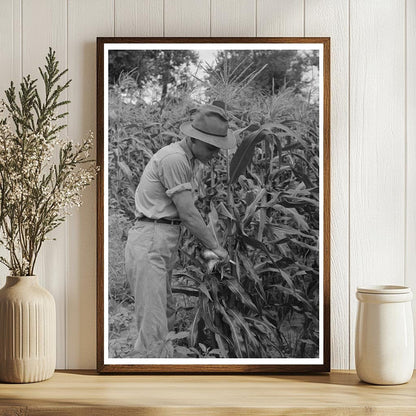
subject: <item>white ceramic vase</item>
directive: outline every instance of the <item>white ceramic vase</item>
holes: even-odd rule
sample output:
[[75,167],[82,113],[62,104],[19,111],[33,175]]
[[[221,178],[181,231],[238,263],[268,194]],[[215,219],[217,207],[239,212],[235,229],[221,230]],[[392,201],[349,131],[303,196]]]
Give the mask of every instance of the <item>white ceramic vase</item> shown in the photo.
[[53,375],[56,364],[56,312],[54,299],[50,293],[39,285],[37,276],[24,276],[20,277],[8,276],[5,285],[0,291],[0,381],[12,383],[23,383],[36,382],[48,379]]
[[412,376],[414,365],[414,343],[413,320],[411,302],[413,296],[410,288],[401,286],[373,286],[366,288],[358,288],[356,295],[359,302],[356,329],[355,358],[356,370],[359,378],[363,381],[368,383],[384,385],[402,384],[408,382]]

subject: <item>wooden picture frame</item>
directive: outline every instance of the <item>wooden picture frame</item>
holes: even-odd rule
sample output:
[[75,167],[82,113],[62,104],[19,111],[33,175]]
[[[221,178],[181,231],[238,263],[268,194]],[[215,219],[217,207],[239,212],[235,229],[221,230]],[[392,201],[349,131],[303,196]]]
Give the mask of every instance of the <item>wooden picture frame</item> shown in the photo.
[[[100,167],[97,190],[97,370],[101,373],[293,373],[330,371],[330,38],[97,38],[97,162]],[[226,180],[211,176],[211,207],[223,206],[216,227],[245,253],[229,248],[231,263],[217,265],[210,275],[199,255],[201,251],[191,237],[183,243],[192,254],[181,252],[188,260],[182,260],[174,278],[188,286],[189,299],[184,288],[174,295],[182,302],[175,312],[183,314],[165,340],[159,357],[134,356],[134,297],[123,276],[123,249],[129,228],[134,222],[134,196],[139,174],[157,148],[147,151],[143,139],[152,146],[159,137],[163,146],[180,138],[179,124],[191,115],[191,106],[218,99],[226,102],[230,125],[238,136],[238,146],[244,141],[251,150],[244,154],[248,162],[232,186],[227,183],[234,211],[220,204],[220,189]],[[203,285],[181,273],[192,267],[195,276],[206,276]],[[215,276],[220,298],[214,298],[209,284]],[[269,178],[263,192],[259,183],[263,180],[255,169]],[[208,193],[196,202],[201,210],[207,203]],[[229,172],[233,169],[230,151],[225,156]],[[225,221],[234,224],[234,234],[225,230]],[[206,57],[203,70],[199,65],[201,56]],[[273,68],[262,79],[265,68]],[[258,67],[260,60],[267,62],[262,68]],[[231,279],[238,286],[231,290]]]

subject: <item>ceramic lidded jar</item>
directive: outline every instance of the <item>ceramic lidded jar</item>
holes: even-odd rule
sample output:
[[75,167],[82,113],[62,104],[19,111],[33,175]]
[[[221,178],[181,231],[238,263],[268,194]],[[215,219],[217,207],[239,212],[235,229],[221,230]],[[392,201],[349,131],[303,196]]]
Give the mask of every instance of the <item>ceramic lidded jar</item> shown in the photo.
[[12,383],[24,383],[41,381],[50,378],[54,373],[56,362],[56,322],[55,301],[51,294],[39,285],[37,276],[8,276],[5,285],[0,291],[0,381]]
[[400,384],[408,382],[412,376],[414,365],[414,334],[411,302],[413,295],[410,288],[402,286],[372,286],[365,288],[358,288],[356,295],[359,302],[356,327],[355,358],[356,370],[359,378],[365,382],[375,384]]

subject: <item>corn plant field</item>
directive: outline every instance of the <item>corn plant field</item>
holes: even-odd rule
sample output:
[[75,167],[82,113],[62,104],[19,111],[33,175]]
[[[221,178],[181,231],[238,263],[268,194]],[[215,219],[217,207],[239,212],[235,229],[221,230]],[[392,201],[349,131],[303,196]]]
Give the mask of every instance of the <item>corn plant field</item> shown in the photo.
[[319,356],[319,310],[320,304],[319,255],[320,205],[319,104],[316,80],[319,71],[316,55],[307,51],[273,51],[261,54],[254,51],[218,51],[211,61],[204,61],[196,50],[184,56],[183,51],[165,51],[158,55],[137,51],[129,55],[116,51],[110,60],[108,171],[108,216],[109,356],[113,358],[128,357],[133,348],[137,332],[134,320],[134,300],[128,285],[124,269],[124,250],[128,231],[135,219],[134,194],[144,168],[153,154],[162,147],[182,138],[178,126],[191,119],[193,110],[203,103],[219,100],[226,102],[230,127],[237,135],[237,148],[223,152],[209,165],[198,165],[195,171],[194,192],[195,204],[222,246],[228,250],[230,261],[210,266],[201,257],[204,247],[183,228],[178,259],[173,275],[172,286],[177,308],[175,330],[170,332],[160,352],[160,357],[206,358],[314,358]]

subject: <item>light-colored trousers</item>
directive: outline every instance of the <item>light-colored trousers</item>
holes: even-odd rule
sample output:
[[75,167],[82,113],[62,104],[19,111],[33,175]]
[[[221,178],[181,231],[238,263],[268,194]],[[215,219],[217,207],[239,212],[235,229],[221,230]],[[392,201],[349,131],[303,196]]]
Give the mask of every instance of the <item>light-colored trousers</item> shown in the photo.
[[125,265],[127,277],[131,290],[135,298],[135,310],[138,334],[134,349],[135,357],[143,358],[148,357],[155,358],[159,357],[168,332],[173,329],[176,311],[172,296],[171,285],[172,270],[177,259],[177,254],[180,231],[180,226],[153,222],[139,221],[129,230],[125,253]]

